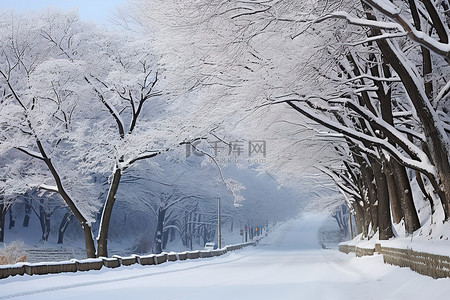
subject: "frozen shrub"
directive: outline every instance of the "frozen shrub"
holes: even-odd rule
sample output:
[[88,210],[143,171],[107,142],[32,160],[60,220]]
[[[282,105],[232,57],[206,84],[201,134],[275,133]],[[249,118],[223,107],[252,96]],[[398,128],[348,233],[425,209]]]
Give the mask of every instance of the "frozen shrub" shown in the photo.
[[0,249],[0,265],[11,264],[17,263],[18,262],[22,262],[26,261],[27,255],[27,254],[24,249],[24,243],[21,241],[14,241]]

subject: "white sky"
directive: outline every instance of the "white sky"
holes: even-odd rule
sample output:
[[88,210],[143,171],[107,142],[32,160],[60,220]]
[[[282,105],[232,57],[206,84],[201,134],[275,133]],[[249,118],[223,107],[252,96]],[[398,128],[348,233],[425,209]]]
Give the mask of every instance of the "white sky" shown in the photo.
[[126,4],[127,0],[0,0],[0,10],[5,9],[12,9],[19,12],[34,10],[41,10],[47,8],[56,8],[68,10],[77,9],[81,19],[85,21],[93,21],[99,24],[103,24],[107,22],[109,17],[115,12],[116,7]]

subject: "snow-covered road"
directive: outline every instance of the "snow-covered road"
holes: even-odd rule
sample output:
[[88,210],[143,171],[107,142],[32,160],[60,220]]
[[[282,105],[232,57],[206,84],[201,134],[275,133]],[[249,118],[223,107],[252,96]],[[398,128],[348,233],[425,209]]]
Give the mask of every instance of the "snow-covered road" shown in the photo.
[[298,299],[448,299],[450,292],[450,279],[435,280],[415,273],[409,270],[383,264],[381,256],[358,258],[340,253],[335,250],[324,250],[318,245],[316,235],[317,229],[323,220],[323,216],[311,215],[298,220],[293,220],[282,225],[256,247],[230,253],[217,258],[167,263],[157,266],[133,266],[113,269],[57,275],[11,277],[0,281],[0,299],[12,297],[21,299],[157,299]]

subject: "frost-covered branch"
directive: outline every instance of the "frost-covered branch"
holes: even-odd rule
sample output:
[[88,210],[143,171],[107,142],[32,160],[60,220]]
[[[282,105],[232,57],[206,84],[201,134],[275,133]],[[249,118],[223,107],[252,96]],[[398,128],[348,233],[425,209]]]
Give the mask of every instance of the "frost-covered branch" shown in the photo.
[[397,23],[371,20],[355,17],[344,11],[335,12],[319,18],[317,20],[318,23],[331,18],[336,18],[345,19],[349,24],[373,28],[388,30],[394,30],[406,33],[413,41],[442,56],[449,60],[450,60],[450,44],[448,42],[440,42],[434,39],[427,34],[421,31],[418,31],[408,20],[405,16],[401,14],[400,9],[390,2],[383,0],[363,0],[363,1],[379,11],[386,16]]
[[394,30],[403,31],[401,26],[398,24],[390,22],[386,22],[380,21],[369,20],[362,18],[355,17],[344,11],[337,11],[339,12],[334,12],[319,18],[315,21],[318,23],[329,19],[333,19],[337,18],[346,20],[349,24],[362,26],[367,27],[372,27],[380,29],[390,30]]
[[361,200],[361,197],[357,189],[354,189],[357,187],[353,185],[352,184],[351,188],[347,186],[342,182],[341,181],[337,174],[336,174],[330,170],[322,167],[318,169],[331,178],[332,178],[338,187],[355,198],[359,200]]
[[16,149],[34,158],[41,159],[39,160],[44,160],[43,155],[42,157],[41,153],[27,149],[25,149],[21,147],[17,147]]
[[332,121],[328,118],[322,117],[318,115],[311,109],[294,104],[295,100],[285,100],[284,102],[286,103],[297,111],[314,121],[328,128],[343,134],[358,141],[363,141],[369,144],[380,147],[386,150],[397,160],[402,164],[406,166],[420,171],[426,174],[436,175],[436,171],[432,164],[430,163],[428,158],[422,155],[419,157],[425,159],[419,161],[406,157],[386,140],[366,135],[355,130]]
[[112,104],[111,104],[107,101],[102,93],[93,85],[89,79],[85,76],[85,80],[90,84],[100,100],[104,105],[112,116],[116,122],[117,124],[120,137],[123,138],[125,137],[124,127],[124,123],[119,113]]
[[356,46],[372,42],[376,42],[377,40],[384,39],[389,39],[403,37],[407,36],[407,33],[403,32],[399,33],[384,33],[380,35],[375,36],[366,38],[363,40],[355,42],[347,42],[346,45],[352,46]]
[[[401,27],[403,31],[407,32],[408,36],[414,41],[425,47],[430,50],[444,57],[448,60],[450,60],[450,45],[448,42],[448,35],[447,30],[443,29],[444,33],[447,33],[445,38],[442,33],[442,28],[438,27],[437,30],[441,36],[441,42],[434,39],[427,34],[421,31],[417,30],[407,17],[401,14],[401,9],[390,2],[385,0],[362,0],[366,3],[382,13],[384,15],[391,19],[396,21]],[[435,22],[434,25],[438,26],[442,23],[438,18],[434,18]],[[428,0],[423,2],[429,2]]]
[[119,163],[119,168],[123,170],[123,171],[130,167],[130,166],[136,162],[147,159],[152,158],[156,156],[165,152],[169,151],[169,149],[164,149],[166,150],[159,150],[151,151],[144,153],[141,154],[135,157],[121,163]]

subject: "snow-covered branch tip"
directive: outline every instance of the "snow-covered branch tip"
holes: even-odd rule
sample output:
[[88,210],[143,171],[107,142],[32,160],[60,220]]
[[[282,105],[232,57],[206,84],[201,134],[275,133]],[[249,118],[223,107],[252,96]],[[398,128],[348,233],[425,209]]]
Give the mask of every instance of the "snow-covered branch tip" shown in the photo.
[[39,189],[43,189],[44,190],[53,192],[58,193],[59,193],[59,190],[57,186],[53,186],[45,184],[41,184],[40,186],[39,184]]
[[403,28],[398,24],[391,22],[387,22],[371,20],[355,17],[344,11],[337,11],[324,16],[317,19],[315,22],[318,23],[331,19],[342,19],[346,20],[349,24],[361,26],[365,27],[382,29],[389,30],[395,30],[403,32]]
[[136,162],[143,160],[152,158],[158,155],[169,151],[171,149],[167,148],[169,149],[151,151],[142,154],[135,157],[124,162],[119,164],[119,168],[123,171],[130,167],[132,165]]
[[405,32],[402,32],[398,33],[387,33],[375,36],[370,37],[356,42],[351,42],[345,43],[345,45],[352,46],[356,46],[372,42],[376,42],[377,40],[386,39],[390,39],[407,36],[407,33]]

